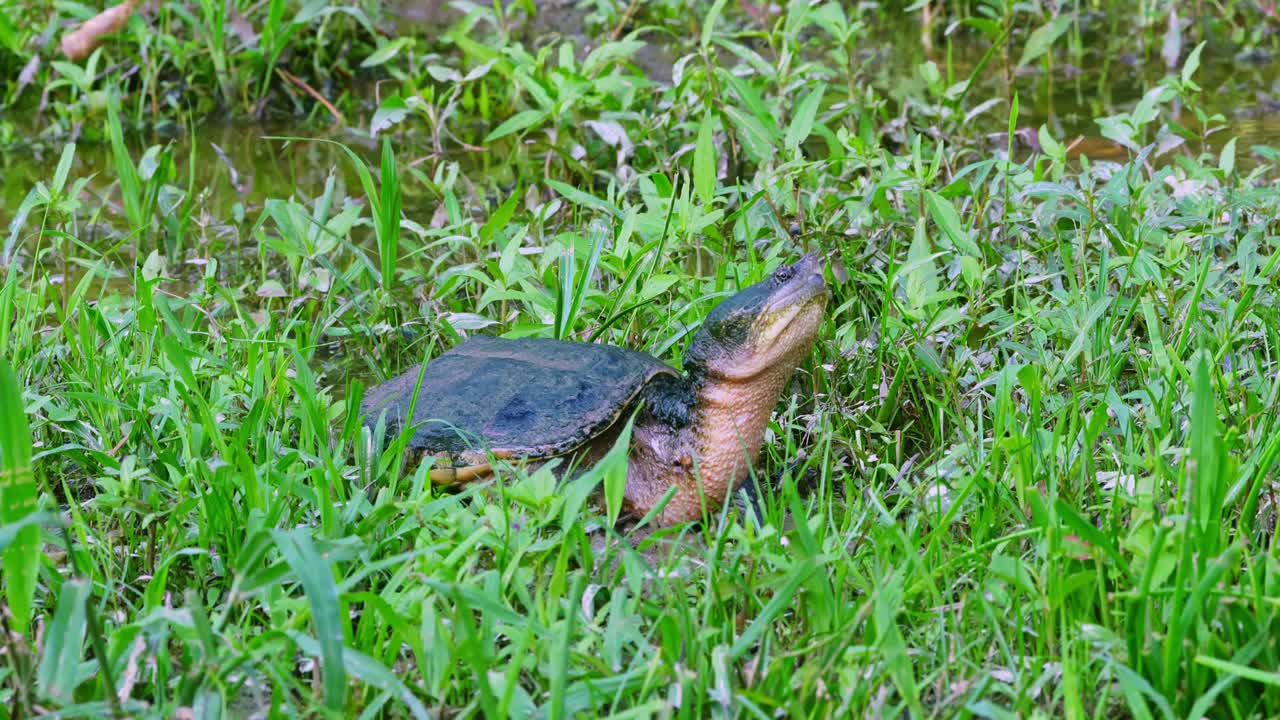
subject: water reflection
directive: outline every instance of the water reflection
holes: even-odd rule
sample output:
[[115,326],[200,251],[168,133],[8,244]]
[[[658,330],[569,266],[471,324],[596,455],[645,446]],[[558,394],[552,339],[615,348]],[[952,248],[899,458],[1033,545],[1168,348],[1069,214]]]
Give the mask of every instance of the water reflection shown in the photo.
[[[1159,54],[1138,57],[1108,39],[1104,18],[1083,23],[1082,44],[1059,51],[1051,62],[1016,68],[1017,56],[995,52],[969,92],[966,111],[985,105],[964,127],[978,135],[992,134],[991,149],[1003,147],[1008,118],[1007,96],[1016,92],[1020,98],[1019,143],[1034,148],[1041,123],[1074,155],[1086,154],[1095,159],[1125,160],[1130,152],[1102,137],[1095,118],[1127,111],[1170,71]],[[358,181],[340,150],[325,143],[272,141],[273,136],[319,137],[344,142],[375,162],[374,144],[365,130],[368,118],[352,119],[353,129],[332,130],[326,126],[250,125],[209,121],[193,132],[172,137],[153,132],[130,135],[129,142],[136,159],[151,144],[170,147],[179,175],[174,184],[197,194],[207,223],[216,224],[258,209],[265,198],[297,197],[304,202],[320,193],[329,174],[336,172],[343,188],[361,197]],[[881,95],[904,101],[911,122],[929,124],[929,115],[911,116],[912,108],[926,110],[919,64],[934,61],[949,81],[973,75],[991,45],[974,30],[963,27],[935,27],[922,35],[919,13],[896,14],[867,34],[858,51],[861,72]],[[1230,48],[1209,46],[1204,51],[1196,81],[1204,88],[1203,105],[1210,114],[1221,113],[1226,128],[1176,152],[1216,150],[1231,137],[1237,137],[1242,166],[1252,145],[1274,145],[1280,137],[1280,63],[1263,56],[1236,57]],[[604,38],[631,31],[629,21],[605,28],[578,3],[540,3],[532,15],[512,10],[507,29],[530,47],[569,38],[583,54]],[[1,154],[0,222],[6,227],[30,187],[53,176],[63,143],[42,138],[40,127],[18,127],[30,137]],[[111,224],[120,206],[110,150],[106,143],[80,143],[70,177],[90,177],[85,218]],[[413,35],[444,56],[458,51],[439,31],[463,17],[452,5],[435,1],[405,4],[389,13],[395,32]],[[673,59],[689,51],[690,39],[653,31],[644,35],[647,46],[635,59],[635,68],[653,82],[669,83]],[[513,184],[508,152],[459,152],[463,175],[500,184]],[[405,209],[425,225],[436,214],[435,202],[416,183],[406,183]],[[397,149],[405,158],[402,174],[427,154],[425,134],[410,131],[396,134]],[[1177,112],[1174,119],[1197,135],[1205,131],[1192,112]],[[771,48],[759,42],[754,47],[767,59]],[[418,164],[429,176],[431,164]],[[3,118],[19,126],[23,120]]]

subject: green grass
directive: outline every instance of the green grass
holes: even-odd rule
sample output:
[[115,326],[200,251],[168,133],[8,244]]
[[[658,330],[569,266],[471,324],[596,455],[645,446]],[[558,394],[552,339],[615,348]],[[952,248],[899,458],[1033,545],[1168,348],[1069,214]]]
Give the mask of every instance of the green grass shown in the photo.
[[[432,54],[422,37],[377,40],[388,65],[419,56],[447,81],[424,83],[412,64],[379,106],[387,127],[370,150],[332,148],[327,179],[298,183],[295,192],[235,199],[196,182],[196,166],[221,162],[208,147],[133,149],[127,137],[145,95],[132,78],[104,80],[116,95],[85,135],[110,144],[106,165],[80,174],[74,145],[59,145],[46,180],[30,188],[0,249],[0,620],[0,717],[138,715],[368,717],[481,716],[1262,718],[1280,715],[1280,561],[1275,536],[1280,458],[1280,174],[1274,150],[1210,142],[1214,118],[1189,51],[1147,99],[1099,120],[1102,134],[1131,151],[1125,163],[1092,162],[1067,150],[1072,138],[1040,127],[1038,152],[1014,144],[1030,101],[967,79],[961,64],[922,66],[889,90],[856,57],[875,19],[799,3],[763,28],[737,4],[715,3],[689,16],[659,3],[623,24],[624,6],[596,5],[583,25],[600,43],[525,45],[502,12],[476,8],[447,39],[457,52]],[[615,342],[676,362],[700,321],[721,298],[810,249],[825,254],[833,295],[818,343],[779,403],[757,471],[760,521],[734,503],[699,523],[655,532],[617,523],[618,457],[560,486],[550,471],[515,468],[455,494],[431,487],[424,467],[405,474],[399,441],[349,411],[366,387],[477,332]],[[279,57],[304,56],[316,41],[272,1],[259,55],[217,52],[228,28],[211,22],[195,63],[226,63],[227,74],[190,72],[198,91],[251,103],[270,93]],[[680,80],[652,81],[636,64],[636,28],[672,33]],[[1018,58],[1041,17],[1010,12],[1019,24],[977,25],[994,39],[979,68]],[[989,99],[1007,135],[995,146],[964,113]],[[261,139],[283,154],[317,146],[292,135]],[[218,17],[221,2],[183,11]]]

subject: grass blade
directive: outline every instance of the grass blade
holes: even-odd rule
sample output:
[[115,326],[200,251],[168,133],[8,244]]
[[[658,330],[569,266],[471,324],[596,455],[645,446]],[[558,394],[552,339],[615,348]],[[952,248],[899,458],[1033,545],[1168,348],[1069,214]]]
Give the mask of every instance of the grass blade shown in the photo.
[[727,0],[716,0],[703,20],[700,36],[699,44],[704,53],[709,47],[716,23],[726,4]]
[[394,284],[396,263],[398,259],[402,195],[395,156],[389,139],[384,137],[380,165],[380,202],[375,208],[382,286],[385,291],[389,291]]
[[[562,334],[558,337],[567,338],[575,325],[585,297],[596,271],[601,253],[610,233],[598,223],[592,223],[591,234],[593,241],[591,253],[584,271],[578,275],[577,283],[573,282],[574,272],[571,267],[568,275],[562,276],[562,283],[571,289],[570,303],[563,319]],[[572,253],[562,257],[562,270],[566,269],[563,263],[566,257],[569,264],[574,265]]]
[[777,588],[771,600],[732,645],[729,653],[735,658],[741,658],[749,649],[753,647],[782,611],[790,605],[798,590],[818,568],[817,564],[810,559],[805,559],[793,569],[783,584]]
[[565,613],[555,652],[552,659],[549,708],[548,716],[554,720],[560,720],[566,716],[566,693],[571,666],[570,661],[578,620],[581,613],[580,603],[586,584],[586,576],[579,574],[575,579],[571,593],[564,605]]
[[[23,521],[36,511],[38,498],[32,465],[32,443],[20,384],[9,363],[0,357],[0,525],[6,526]],[[4,585],[0,589],[0,604],[7,604],[13,614],[15,628],[25,635],[31,624],[39,558],[39,527],[32,523],[16,529],[13,539],[0,557],[3,561],[0,573]]]
[[556,339],[566,339],[572,328],[572,312],[575,272],[576,265],[572,249],[566,249],[559,257],[559,285],[556,296],[556,311],[554,333]]
[[1199,551],[1209,556],[1216,554],[1220,535],[1221,499],[1225,489],[1221,470],[1220,433],[1215,394],[1209,372],[1209,353],[1200,353],[1195,364],[1193,375],[1190,446],[1186,470],[1191,487],[1186,502],[1194,504],[1193,516],[1199,519],[1201,542]]
[[62,704],[74,703],[74,692],[87,630],[87,602],[90,596],[90,585],[86,580],[72,579],[63,583],[54,617],[44,636],[45,645],[37,676],[37,686],[41,694]]
[[700,123],[693,154],[693,181],[696,193],[705,205],[710,205],[714,199],[717,183],[717,174],[714,141],[714,121],[712,113],[707,113]]
[[826,90],[826,83],[819,83],[798,105],[785,137],[785,145],[788,151],[792,153],[796,152],[800,146],[811,134],[818,110]]
[[[407,707],[414,718],[425,720],[432,717],[423,704],[404,683],[384,665],[376,659],[365,654],[346,648],[343,654],[343,666],[347,674],[365,684],[378,689],[389,694]],[[297,631],[288,634],[304,653],[311,655],[323,655],[322,644],[313,638]]]
[[345,706],[347,681],[344,660],[343,634],[337,588],[334,581],[330,564],[318,551],[308,531],[304,527],[289,531],[273,531],[273,537],[277,547],[289,565],[300,579],[309,602],[320,650],[326,707],[333,712],[341,712]]
[[124,206],[126,219],[131,227],[145,234],[147,224],[144,217],[144,199],[142,183],[125,141],[119,113],[118,103],[114,98],[108,102],[107,129],[114,164]]
[[1212,668],[1221,672],[1236,676],[1273,687],[1280,688],[1280,673],[1272,671],[1266,671],[1204,655],[1198,655],[1195,659],[1196,663]]

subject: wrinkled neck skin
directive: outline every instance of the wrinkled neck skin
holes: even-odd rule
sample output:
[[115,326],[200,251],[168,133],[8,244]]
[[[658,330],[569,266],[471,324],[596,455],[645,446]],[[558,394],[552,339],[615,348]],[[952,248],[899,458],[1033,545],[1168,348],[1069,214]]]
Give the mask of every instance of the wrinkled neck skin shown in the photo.
[[753,377],[738,379],[709,375],[689,378],[689,423],[681,428],[643,412],[634,426],[628,472],[626,499],[631,511],[643,516],[658,503],[672,485],[678,489],[657,520],[665,525],[696,520],[702,517],[704,496],[708,512],[717,510],[746,476],[759,454],[770,417],[786,385],[802,358],[798,351]]

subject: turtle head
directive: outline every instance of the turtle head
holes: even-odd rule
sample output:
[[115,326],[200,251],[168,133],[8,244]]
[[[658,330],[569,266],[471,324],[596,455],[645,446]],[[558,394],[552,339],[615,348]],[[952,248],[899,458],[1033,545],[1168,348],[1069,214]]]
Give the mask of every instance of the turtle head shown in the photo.
[[[759,454],[771,413],[793,372],[813,346],[829,296],[817,257],[807,256],[795,264],[778,269],[770,277],[727,298],[708,315],[685,355],[690,393],[688,424],[673,432],[674,424],[639,429],[653,436],[641,442],[652,448],[654,482],[642,487],[637,481],[635,490],[651,496],[674,485],[680,488],[663,511],[662,522],[676,522],[700,517],[704,498],[714,507],[719,507],[743,478]],[[628,491],[633,489],[629,474]]]
[[812,347],[829,295],[817,256],[807,255],[795,264],[779,268],[770,277],[727,298],[708,315],[685,356],[685,367],[692,377],[701,381],[745,381],[779,370],[789,375]]

